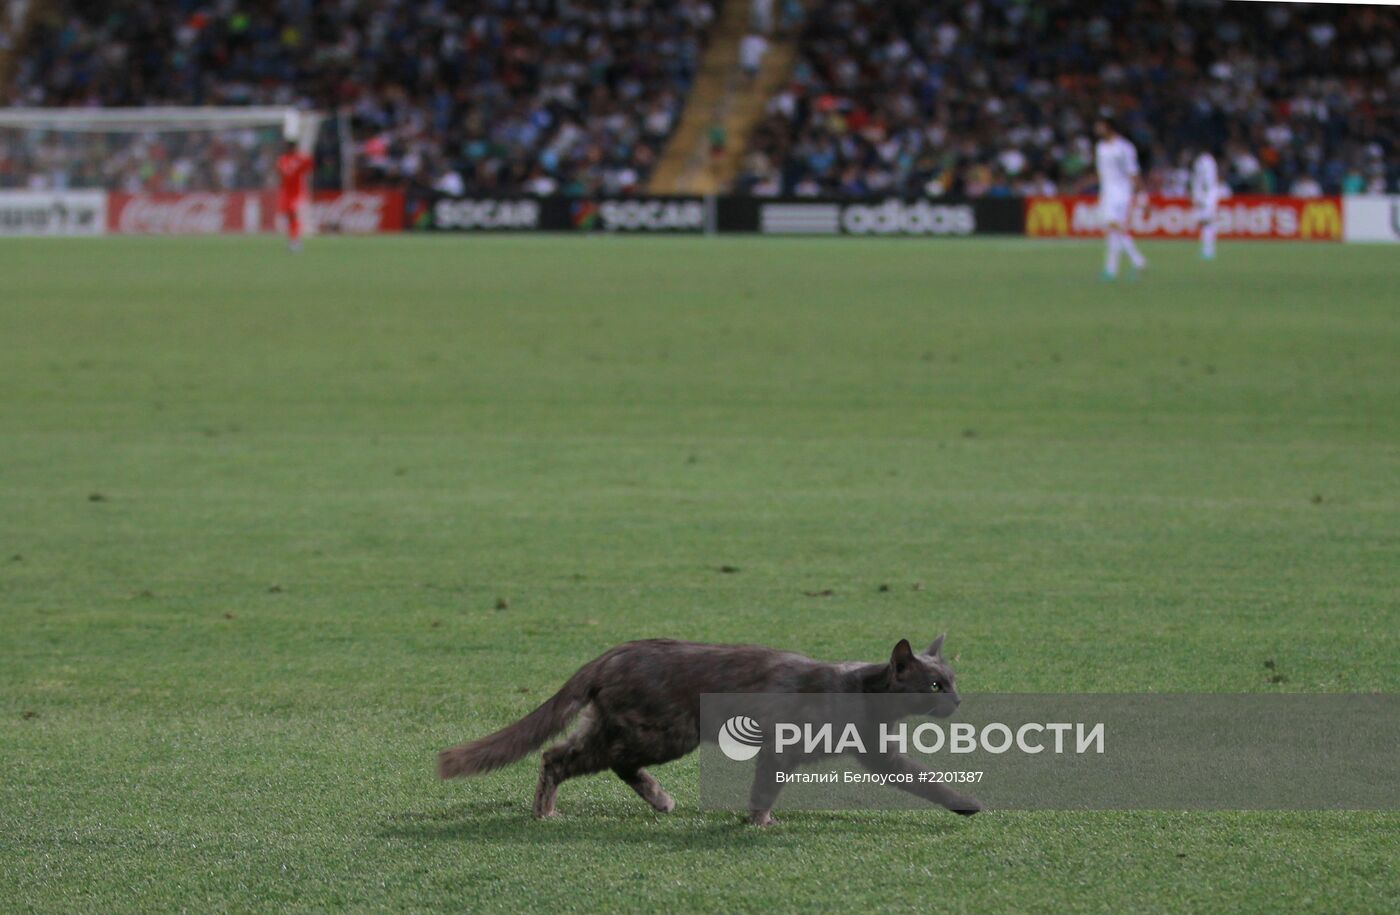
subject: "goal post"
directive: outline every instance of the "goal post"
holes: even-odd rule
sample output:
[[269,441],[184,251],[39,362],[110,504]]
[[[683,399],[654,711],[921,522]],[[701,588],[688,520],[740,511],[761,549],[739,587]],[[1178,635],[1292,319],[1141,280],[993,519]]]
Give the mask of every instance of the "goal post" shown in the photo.
[[[273,172],[273,165],[285,142],[295,142],[301,150],[313,156],[321,142],[336,143],[335,131],[321,131],[328,118],[321,112],[288,107],[226,107],[28,108],[0,108],[0,190],[212,191],[252,190],[266,185]],[[341,173],[338,185],[347,178],[339,160],[331,160],[331,171]]]

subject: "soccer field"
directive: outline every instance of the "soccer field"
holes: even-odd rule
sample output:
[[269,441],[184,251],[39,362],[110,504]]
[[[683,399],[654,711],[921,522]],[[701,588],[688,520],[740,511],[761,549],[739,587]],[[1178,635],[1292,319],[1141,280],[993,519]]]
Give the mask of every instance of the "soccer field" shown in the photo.
[[1387,692],[1400,689],[1400,266],[1392,248],[1231,243],[1208,265],[1187,245],[1145,244],[1151,267],[1139,282],[1099,283],[1100,246],[1072,242],[408,237],[315,239],[295,258],[269,238],[7,241],[0,248],[0,906],[12,911],[373,909],[1107,911],[1385,911],[1400,897],[1400,813],[1104,813],[788,812],[773,829],[745,828],[735,814],[698,812],[695,757],[654,770],[679,807],[659,817],[610,774],[566,783],[555,821],[529,819],[537,757],[487,777],[444,783],[432,775],[436,749],[489,733],[535,707],[578,666],[619,641],[652,636],[773,644],[827,659],[881,659],[901,636],[920,644],[944,629],[962,692]]

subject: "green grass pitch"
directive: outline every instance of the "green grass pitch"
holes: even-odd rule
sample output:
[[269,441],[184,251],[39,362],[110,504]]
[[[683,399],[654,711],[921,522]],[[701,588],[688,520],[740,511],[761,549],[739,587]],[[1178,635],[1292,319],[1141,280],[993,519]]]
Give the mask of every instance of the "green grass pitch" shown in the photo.
[[[395,237],[315,240],[296,258],[270,238],[6,241],[0,251],[0,908],[8,911],[423,910],[1024,910],[1377,911],[1400,898],[1400,813],[1266,813],[790,813],[768,831],[698,809],[694,758],[656,769],[679,809],[660,818],[611,775],[566,783],[555,822],[528,818],[536,759],[484,778],[441,784],[432,775],[435,750],[507,724],[552,692],[575,667],[619,641],[649,636],[768,643],[826,658],[881,658],[897,638],[926,639],[945,629],[964,691],[1393,691],[1400,687],[1400,259],[1392,248],[1227,243],[1211,265],[1186,245],[1146,244],[1152,267],[1138,283],[1100,284],[1097,244],[984,241]],[[1298,772],[1299,793],[1326,772]]]

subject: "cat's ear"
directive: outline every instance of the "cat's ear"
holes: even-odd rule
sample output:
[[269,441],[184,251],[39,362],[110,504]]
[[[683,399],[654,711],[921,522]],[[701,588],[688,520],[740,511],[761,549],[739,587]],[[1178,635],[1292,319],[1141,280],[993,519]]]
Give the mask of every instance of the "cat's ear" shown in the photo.
[[946,634],[946,632],[938,635],[924,653],[927,656],[942,659],[941,651]]
[[891,657],[891,665],[896,673],[900,673],[913,663],[914,657],[911,646],[907,639],[901,639],[894,648]]

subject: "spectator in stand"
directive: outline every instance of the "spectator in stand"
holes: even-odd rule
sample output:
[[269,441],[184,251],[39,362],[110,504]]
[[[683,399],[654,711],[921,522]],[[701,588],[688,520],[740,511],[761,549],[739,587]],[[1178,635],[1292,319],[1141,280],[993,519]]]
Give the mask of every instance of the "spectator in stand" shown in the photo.
[[745,35],[741,40],[739,49],[740,67],[747,81],[752,84],[757,78],[765,55],[768,49],[768,41],[760,31],[754,30]]
[[751,29],[765,36],[772,35],[774,28],[774,0],[750,0],[751,6]]
[[1224,176],[1236,191],[1336,193],[1351,187],[1400,191],[1400,15],[1375,7],[1233,3],[1222,0],[1080,3],[1073,0],[819,0],[810,4],[792,81],[769,100],[766,117],[753,135],[736,189],[751,194],[1002,194],[1035,188],[1084,193],[1094,186],[1089,128],[1099,110],[1109,108],[1124,120],[1129,137],[1145,155],[1149,187],[1160,190],[1170,181],[1183,148],[1229,148]]

